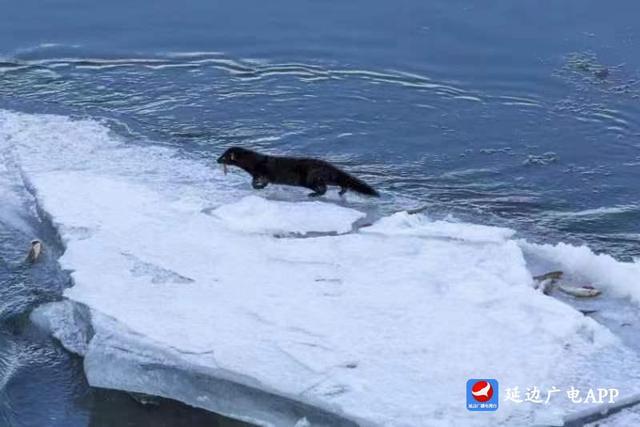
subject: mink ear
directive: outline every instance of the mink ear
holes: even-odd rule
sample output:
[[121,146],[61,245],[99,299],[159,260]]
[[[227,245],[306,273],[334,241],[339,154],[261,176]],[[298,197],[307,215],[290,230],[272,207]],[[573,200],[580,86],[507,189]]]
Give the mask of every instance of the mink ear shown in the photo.
[[234,161],[235,159],[235,153],[231,152],[233,153],[230,153],[230,160]]

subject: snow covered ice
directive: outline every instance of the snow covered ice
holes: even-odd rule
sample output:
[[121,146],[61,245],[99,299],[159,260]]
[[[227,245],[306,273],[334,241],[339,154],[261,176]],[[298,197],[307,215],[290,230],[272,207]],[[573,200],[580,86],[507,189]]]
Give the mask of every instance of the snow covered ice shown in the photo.
[[282,201],[274,203],[257,196],[247,196],[236,203],[232,203],[221,206],[213,211],[213,215],[223,221],[226,227],[242,232],[285,233],[334,232],[341,233],[350,231],[354,222],[359,219],[364,218],[365,214],[352,209],[344,208],[331,204],[314,201],[300,202],[290,202]]
[[[501,402],[498,412],[479,414],[466,411],[465,384],[469,378],[498,378],[501,387],[617,387],[622,398],[640,390],[640,359],[610,331],[564,303],[535,291],[524,251],[585,273],[608,291],[637,298],[638,263],[624,264],[577,249],[534,245],[514,239],[512,230],[471,224],[430,220],[428,216],[397,213],[356,231],[354,224],[366,215],[361,211],[325,201],[275,201],[251,190],[244,174],[223,175],[208,162],[165,148],[122,140],[96,121],[55,116],[0,112],[0,143],[5,163],[20,169],[25,183],[59,232],[66,249],[59,263],[70,272],[74,285],[65,291],[65,298],[89,309],[90,317],[69,307],[43,306],[32,315],[72,350],[84,353],[87,376],[92,385],[156,394],[265,425],[290,425],[478,426],[558,423],[576,407],[561,397],[547,405]],[[91,317],[91,325],[77,326]]]

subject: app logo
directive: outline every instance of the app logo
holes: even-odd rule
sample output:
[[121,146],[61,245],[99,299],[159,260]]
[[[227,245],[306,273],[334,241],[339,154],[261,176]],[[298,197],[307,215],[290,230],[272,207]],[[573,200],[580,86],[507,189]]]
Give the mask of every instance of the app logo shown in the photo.
[[490,383],[481,379],[480,381],[476,381],[473,385],[471,389],[471,393],[474,399],[479,402],[485,402],[491,399],[493,395],[493,389]]
[[471,411],[494,411],[498,409],[499,397],[498,381],[494,379],[471,379],[467,381],[467,409]]

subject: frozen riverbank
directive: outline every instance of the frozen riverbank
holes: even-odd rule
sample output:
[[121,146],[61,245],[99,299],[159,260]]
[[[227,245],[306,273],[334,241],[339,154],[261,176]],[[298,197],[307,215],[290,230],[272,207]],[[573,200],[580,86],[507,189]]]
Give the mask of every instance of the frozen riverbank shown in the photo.
[[[365,215],[357,210],[326,202],[308,202],[302,193],[291,192],[296,203],[268,200],[250,195],[245,175],[224,176],[209,163],[184,156],[171,149],[137,146],[120,140],[97,122],[54,116],[22,115],[4,112],[0,116],[0,140],[6,162],[20,170],[26,183],[58,230],[66,249],[59,263],[71,272],[74,283],[64,296],[89,308],[81,312],[67,304],[43,307],[34,314],[39,323],[49,323],[68,348],[85,355],[86,376],[93,385],[157,394],[262,424],[291,425],[303,418],[329,425],[336,421],[366,425],[488,425],[556,422],[576,407],[564,398],[547,405],[503,403],[498,413],[478,415],[465,410],[465,380],[477,377],[499,378],[502,387],[616,387],[626,397],[640,388],[640,366],[637,356],[605,328],[563,303],[534,291],[521,243],[513,239],[511,230],[460,223],[431,221],[427,216],[398,213],[352,233],[352,224]],[[611,261],[597,263],[612,273],[606,276],[599,268],[586,272],[606,290],[632,297],[638,264],[622,264]],[[540,249],[538,255],[570,266],[574,256]],[[306,232],[316,237],[300,238]]]

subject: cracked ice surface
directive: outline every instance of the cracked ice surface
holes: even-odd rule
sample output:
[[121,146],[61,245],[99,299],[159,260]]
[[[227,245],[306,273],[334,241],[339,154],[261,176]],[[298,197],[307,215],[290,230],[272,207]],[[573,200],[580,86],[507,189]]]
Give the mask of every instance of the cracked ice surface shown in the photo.
[[[397,213],[357,232],[305,238],[284,238],[273,233],[346,232],[364,215],[357,210],[320,201],[298,203],[267,200],[250,191],[244,175],[225,176],[207,166],[212,162],[180,155],[173,150],[123,141],[96,121],[1,112],[0,137],[5,162],[21,168],[25,181],[60,233],[67,250],[59,262],[70,271],[74,284],[64,295],[89,307],[98,323],[85,360],[89,381],[100,384],[142,391],[151,386],[148,378],[132,386],[140,372],[100,353],[100,343],[113,342],[130,360],[153,360],[154,365],[202,373],[335,413],[364,425],[411,426],[555,424],[574,407],[561,398],[547,406],[502,402],[499,412],[477,415],[465,409],[465,384],[468,378],[497,377],[502,387],[618,387],[623,397],[639,389],[640,371],[637,357],[605,328],[565,304],[534,291],[522,250],[511,230],[454,222],[432,221],[426,216]],[[208,408],[205,395],[194,399],[176,376],[174,389],[170,380],[161,391],[164,395]],[[219,411],[234,415],[250,412],[252,397],[247,395]],[[252,416],[255,422],[275,423],[256,414]]]

